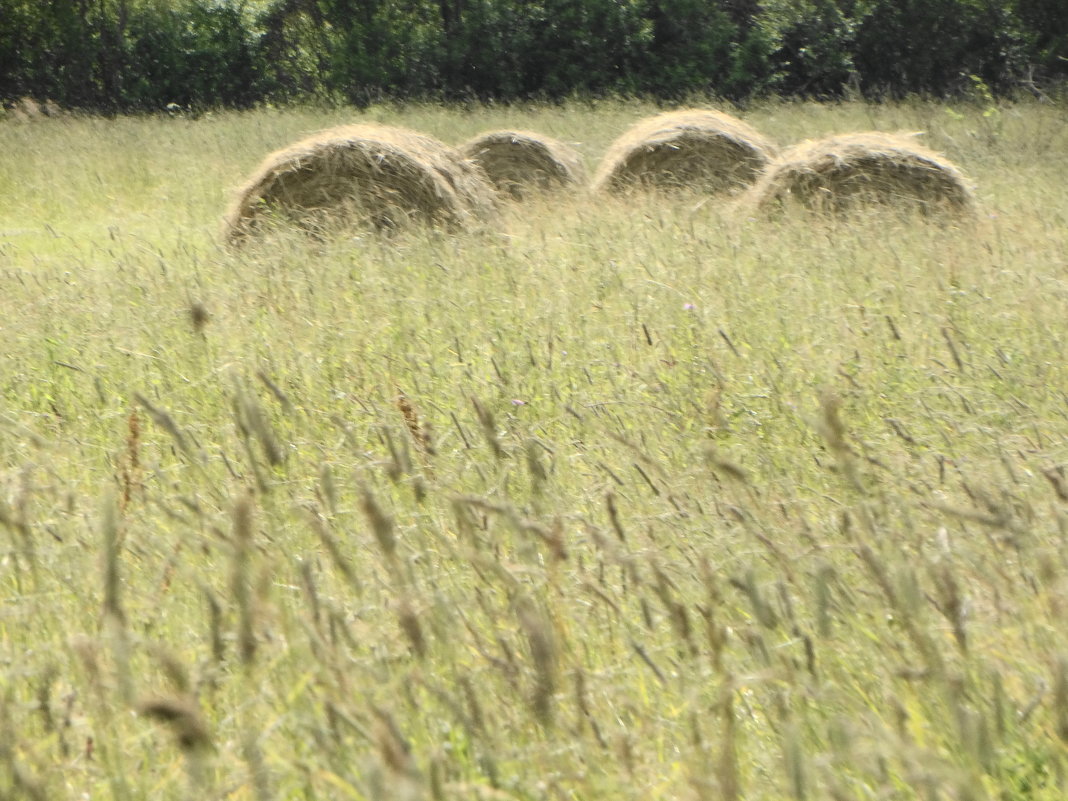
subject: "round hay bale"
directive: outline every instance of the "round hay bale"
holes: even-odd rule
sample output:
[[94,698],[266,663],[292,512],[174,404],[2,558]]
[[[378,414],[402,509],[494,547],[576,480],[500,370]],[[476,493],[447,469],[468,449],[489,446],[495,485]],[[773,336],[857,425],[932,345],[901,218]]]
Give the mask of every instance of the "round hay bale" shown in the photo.
[[47,117],[56,118],[66,116],[65,110],[55,101],[49,98],[39,105],[40,113]]
[[623,191],[635,185],[660,189],[697,188],[713,192],[737,190],[753,182],[775,155],[776,146],[752,127],[731,115],[711,110],[692,109],[664,113],[639,121],[614,142],[606,153],[593,183],[594,190]]
[[41,104],[31,97],[27,96],[17,100],[15,105],[16,109],[20,111],[27,117],[31,119],[36,119],[44,115]]
[[5,105],[14,120],[21,122],[29,122],[39,120],[43,115],[42,109],[36,100],[31,97],[25,96]]
[[479,166],[498,190],[519,200],[532,190],[544,191],[581,182],[585,176],[580,156],[574,148],[560,141],[528,131],[500,130],[482,133],[459,147],[459,152]]
[[968,183],[958,168],[940,155],[915,142],[914,135],[862,132],[835,136],[802,142],[786,151],[751,189],[746,203],[761,209],[781,208],[792,202],[805,208],[835,214],[865,206],[878,205],[927,213],[971,213],[974,209],[974,198]]
[[345,227],[388,231],[415,222],[461,227],[492,212],[496,194],[475,166],[436,139],[403,128],[360,124],[336,127],[314,135],[268,155],[236,195],[226,215],[226,236],[231,243],[239,242],[271,219],[314,232]]

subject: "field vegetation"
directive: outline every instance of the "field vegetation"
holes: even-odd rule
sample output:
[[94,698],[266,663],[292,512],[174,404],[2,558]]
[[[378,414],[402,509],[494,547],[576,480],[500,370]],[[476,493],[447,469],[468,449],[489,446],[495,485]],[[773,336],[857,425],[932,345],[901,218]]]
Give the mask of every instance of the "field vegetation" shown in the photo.
[[604,196],[562,192],[508,205],[478,230],[349,234],[317,239],[281,231],[234,250],[222,245],[221,218],[231,193],[269,152],[329,125],[364,121],[406,126],[457,145],[490,128],[525,129],[577,144],[590,174],[614,137],[656,108],[638,103],[452,107],[425,105],[222,112],[201,116],[0,120],[0,799],[716,800],[1061,801],[1068,787],[1068,122],[1063,104],[769,103],[748,109],[745,120],[780,144],[852,130],[918,131],[976,184],[977,220],[947,224],[891,212],[758,218],[700,194]]

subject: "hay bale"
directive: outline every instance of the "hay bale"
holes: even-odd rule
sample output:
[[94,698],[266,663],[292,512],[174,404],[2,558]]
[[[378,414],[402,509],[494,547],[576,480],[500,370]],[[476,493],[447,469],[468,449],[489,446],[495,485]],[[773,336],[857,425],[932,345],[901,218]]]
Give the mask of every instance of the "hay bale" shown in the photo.
[[777,152],[775,145],[751,126],[727,114],[711,110],[692,109],[670,112],[644,119],[635,124],[610,146],[594,179],[593,188],[597,191],[623,191],[634,186],[668,189],[691,187],[713,192],[737,190],[753,182]]
[[31,97],[26,96],[18,99],[10,103],[4,105],[13,119],[20,122],[30,122],[38,120],[42,118],[43,114],[41,106],[36,100]]
[[912,135],[864,132],[802,142],[784,153],[752,188],[744,203],[759,209],[781,208],[791,203],[826,213],[840,213],[872,204],[927,213],[971,213],[974,209],[974,198],[968,183],[958,168],[943,157],[917,143]]
[[235,244],[271,219],[312,232],[348,227],[378,230],[395,229],[414,222],[461,226],[489,215],[495,203],[494,191],[475,166],[434,138],[401,128],[362,124],[331,128],[270,154],[235,195],[225,218],[227,239]]
[[501,130],[482,133],[459,147],[459,152],[479,166],[498,190],[519,200],[532,190],[545,191],[581,182],[585,178],[581,159],[577,151],[563,142],[528,131]]
[[25,96],[16,101],[15,105],[15,109],[20,112],[29,119],[37,119],[44,115],[41,105],[33,97]]
[[46,117],[54,118],[58,118],[66,116],[65,110],[54,100],[49,98],[39,105],[40,113]]

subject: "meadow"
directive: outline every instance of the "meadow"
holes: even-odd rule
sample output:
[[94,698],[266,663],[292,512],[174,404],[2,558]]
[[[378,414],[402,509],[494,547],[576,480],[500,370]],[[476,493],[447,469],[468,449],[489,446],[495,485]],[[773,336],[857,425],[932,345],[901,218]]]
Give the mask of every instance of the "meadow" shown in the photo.
[[1068,109],[1059,103],[762,104],[740,114],[778,143],[855,130],[924,131],[922,142],[952,159],[976,185],[978,219],[950,225],[882,211],[839,220],[796,214],[764,220],[711,197],[551,195],[508,206],[477,231],[353,234],[315,241],[279,233],[235,251],[220,244],[220,220],[230,193],[268,152],[329,125],[362,120],[407,126],[455,144],[492,127],[528,128],[578,145],[591,171],[613,138],[655,107],[631,101],[561,105],[260,110],[199,116],[0,121],[0,799],[708,800],[1060,801],[1068,786]]

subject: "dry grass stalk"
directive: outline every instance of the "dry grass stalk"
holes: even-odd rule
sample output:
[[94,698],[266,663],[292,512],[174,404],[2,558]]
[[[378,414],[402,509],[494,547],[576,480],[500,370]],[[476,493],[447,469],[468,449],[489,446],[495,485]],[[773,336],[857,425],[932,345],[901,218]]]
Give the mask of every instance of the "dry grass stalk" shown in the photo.
[[607,509],[612,526],[620,542],[625,543],[627,538],[619,516],[618,508],[615,502],[615,495],[610,492],[605,495]]
[[102,527],[104,543],[103,554],[103,611],[105,618],[110,618],[117,622],[120,627],[124,627],[126,620],[122,602],[122,582],[119,563],[123,544],[117,505],[110,502],[105,505]]
[[266,414],[255,396],[243,388],[239,388],[237,396],[234,400],[234,408],[237,427],[243,438],[247,439],[251,434],[258,441],[268,462],[272,467],[276,467],[285,461],[285,452],[280,446],[270,425]]
[[737,801],[742,797],[741,774],[737,750],[737,723],[734,707],[734,696],[735,690],[733,678],[729,677],[721,690],[718,708],[722,721],[722,728],[720,749],[717,760],[717,775],[719,779],[719,797],[725,801]]
[[190,694],[193,685],[188,669],[175,652],[162,643],[149,644],[148,649],[158,664],[161,671],[176,692],[183,695]]
[[365,486],[361,492],[360,506],[371,525],[376,541],[386,557],[392,563],[396,558],[397,541],[394,532],[393,521],[380,506],[370,489]]
[[242,664],[247,665],[252,664],[257,648],[254,615],[251,587],[251,558],[253,531],[253,510],[250,495],[243,495],[235,504],[233,511],[233,552],[231,570],[231,591],[238,614],[238,629],[237,633],[238,649]]
[[146,409],[153,421],[157,425],[170,435],[179,449],[187,456],[192,458],[193,454],[182,431],[174,420],[165,410],[155,407],[149,400],[139,393],[134,393],[135,400]]
[[337,488],[330,465],[324,461],[320,467],[319,484],[320,493],[325,503],[328,512],[332,515],[337,515],[338,505]]
[[397,610],[398,621],[401,629],[411,645],[415,654],[422,659],[427,653],[427,643],[419,617],[409,598],[405,596],[400,599]]
[[140,419],[136,408],[133,408],[127,418],[127,432],[125,457],[120,460],[120,479],[122,490],[119,502],[119,515],[123,517],[137,490],[143,491],[141,474],[140,447],[141,434]]
[[911,135],[868,132],[841,135],[803,142],[786,151],[750,190],[746,204],[759,209],[780,208],[791,201],[805,208],[828,213],[838,213],[871,204],[918,210],[925,213],[971,214],[974,210],[974,197],[966,179],[957,167],[940,155],[918,144]]
[[495,420],[492,412],[483,405],[476,397],[472,396],[471,400],[485,437],[496,459],[500,459],[505,458],[506,454],[497,434],[497,430]]
[[527,597],[520,597],[517,602],[516,614],[528,644],[535,673],[531,707],[540,724],[548,726],[552,724],[553,714],[553,702],[557,684],[557,650],[551,620]]
[[1054,687],[1052,709],[1054,729],[1061,741],[1068,744],[1068,658],[1061,656],[1057,659],[1054,669]]
[[272,216],[312,232],[340,225],[386,231],[414,221],[460,226],[488,215],[494,207],[494,191],[474,165],[437,140],[406,129],[373,125],[350,125],[328,129],[268,155],[236,195],[226,215],[226,238],[232,245],[240,242]]
[[584,180],[585,173],[579,153],[568,144],[530,131],[500,130],[483,133],[462,145],[459,150],[462,155],[478,165],[498,190],[518,200],[529,194],[531,190],[544,191],[579,183]]
[[776,154],[776,146],[751,126],[727,114],[711,110],[693,109],[665,113],[639,121],[613,143],[604,157],[593,182],[593,189],[618,192],[636,186],[666,189],[693,187],[715,192],[736,190],[752,183]]
[[362,593],[362,586],[355,569],[342,551],[341,545],[336,536],[330,531],[325,518],[317,508],[311,506],[306,509],[308,515],[308,519],[338,571],[358,595]]
[[527,467],[531,477],[533,495],[540,495],[549,477],[548,471],[541,459],[540,452],[543,446],[535,438],[529,438],[524,445]]
[[278,384],[268,375],[262,370],[257,370],[257,376],[275,399],[281,406],[284,411],[291,414],[295,411],[294,407],[291,401]]
[[417,766],[414,759],[411,745],[393,716],[388,710],[375,706],[371,708],[375,717],[374,734],[382,764],[386,766],[393,775],[418,776]]
[[202,591],[208,606],[209,620],[209,640],[211,644],[212,659],[217,666],[225,659],[225,642],[223,632],[223,614],[221,604],[210,588],[203,586]]

